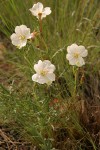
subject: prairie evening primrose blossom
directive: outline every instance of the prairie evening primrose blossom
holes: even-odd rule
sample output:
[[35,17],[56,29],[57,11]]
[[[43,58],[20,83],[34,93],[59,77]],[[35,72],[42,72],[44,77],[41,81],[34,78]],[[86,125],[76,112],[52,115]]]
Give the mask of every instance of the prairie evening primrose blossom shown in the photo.
[[83,58],[84,56],[85,58],[88,54],[88,51],[86,50],[84,46],[80,45],[79,47],[77,44],[72,44],[72,45],[67,47],[67,49],[68,55],[67,53],[66,57],[69,61],[70,66],[71,65],[75,65],[79,67],[83,66],[84,64],[85,66],[85,62]]
[[16,32],[12,34],[10,38],[11,38],[12,44],[16,46],[20,49],[25,46],[26,46],[27,42],[27,39],[30,39],[32,36],[30,32],[30,28],[26,28],[28,27],[25,25],[19,25],[21,26],[16,26],[15,31]]
[[43,4],[39,2],[36,4],[35,3],[31,9],[28,9],[31,11],[32,15],[36,16],[38,19],[43,19],[44,18],[51,13],[51,11],[50,7],[47,7],[43,8]]
[[53,73],[55,69],[55,66],[52,64],[51,63],[49,60],[45,60],[43,61],[39,60],[37,64],[34,65],[34,69],[36,72],[37,73],[32,76],[32,80],[41,84],[45,84],[45,83],[49,85],[54,81],[55,81],[55,74]]

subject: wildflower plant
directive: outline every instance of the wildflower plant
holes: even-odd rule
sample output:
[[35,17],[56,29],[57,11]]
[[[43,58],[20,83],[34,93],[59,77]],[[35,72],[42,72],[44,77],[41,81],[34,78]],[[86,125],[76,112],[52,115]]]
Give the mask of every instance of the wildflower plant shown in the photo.
[[[55,74],[52,72],[55,70],[55,66],[51,64],[52,63],[48,60],[44,60],[43,63],[40,59],[37,64],[34,65],[34,68],[36,72],[37,73],[32,76],[32,80],[41,84],[48,83],[46,84],[51,84],[53,80],[54,82],[55,80]],[[68,54],[67,53],[66,57],[69,61],[70,66],[71,65],[75,65],[79,67],[85,65],[85,61],[84,61],[83,57],[86,57],[88,53],[84,46],[78,46],[77,44],[73,44],[67,48]],[[18,48],[22,48],[22,47],[26,46],[27,42],[27,39],[30,39],[34,37],[34,32],[32,33],[30,33],[30,29],[28,28],[24,25],[19,25],[21,26],[16,26],[15,31],[16,32],[11,35],[12,44],[18,47]],[[33,6],[30,10],[32,14],[33,15],[37,17],[39,21],[42,22],[42,19],[48,15],[51,14],[51,10],[50,7],[43,8],[43,4],[39,2],[38,3],[33,5]],[[40,34],[42,33],[42,27],[40,22]]]
[[36,16],[39,20],[45,18],[46,16],[51,14],[51,10],[50,7],[43,8],[43,4],[39,2],[38,3],[33,5],[33,6],[30,10],[32,14],[32,15]]
[[55,82],[55,74],[53,73],[55,69],[55,66],[53,64],[52,65],[50,61],[46,60],[43,61],[43,63],[40,59],[38,62],[39,63],[34,65],[34,69],[36,72],[37,73],[32,76],[32,80],[41,84],[48,83],[46,84],[51,84],[54,80]]
[[70,66],[71,65],[75,65],[79,67],[83,67],[81,66],[85,65],[85,61],[84,61],[83,57],[86,57],[88,55],[88,51],[86,50],[84,46],[80,45],[82,46],[78,46],[77,44],[72,44],[72,45],[67,47],[67,49],[68,55],[67,53],[66,57],[69,61]]
[[[87,140],[90,135],[84,135],[85,132],[82,126],[81,126],[79,117],[80,109],[77,112],[79,100],[80,98],[82,101],[83,88],[85,87],[84,80],[85,76],[85,72],[89,66],[90,56],[93,51],[88,51],[92,48],[88,45],[92,45],[93,41],[96,42],[94,37],[91,38],[92,25],[91,21],[87,20],[84,16],[87,10],[89,15],[90,8],[86,10],[85,8],[88,6],[88,0],[84,0],[84,8],[81,0],[80,0],[80,4],[82,7],[80,10],[82,9],[81,13],[79,14],[79,8],[77,9],[78,3],[73,1],[73,7],[70,0],[64,1],[64,3],[59,0],[59,3],[49,1],[49,5],[53,7],[46,7],[40,2],[35,3],[31,8],[27,8],[27,11],[23,14],[24,10],[19,1],[19,5],[18,9],[22,8],[22,18],[18,17],[20,22],[13,22],[14,25],[10,24],[10,38],[12,43],[16,49],[14,57],[10,58],[14,60],[16,65],[20,71],[18,75],[22,74],[21,75],[15,88],[16,81],[13,82],[12,86],[12,90],[7,89],[0,87],[7,93],[3,95],[5,100],[9,94],[8,101],[9,109],[12,105],[14,109],[10,109],[7,114],[13,112],[12,118],[17,122],[23,126],[24,130],[27,134],[32,136],[28,139],[37,145],[36,146],[43,150],[61,149],[62,148],[59,144],[60,135],[65,142],[67,138],[67,142],[62,144],[65,148],[70,150],[70,141],[68,141],[69,137],[72,138],[73,142],[75,141],[74,136],[80,136],[80,141],[86,136]],[[25,1],[25,10],[28,2],[30,7],[33,2]],[[81,146],[77,144],[77,139],[75,145],[76,143],[77,148],[81,148]],[[11,31],[14,27],[15,31],[11,35]],[[12,6],[17,2],[12,1]],[[19,11],[14,10],[15,13]],[[16,77],[17,72],[14,77],[18,78]],[[83,108],[83,102],[81,108]],[[91,10],[93,14],[94,11]],[[69,9],[73,8],[73,10]]]
[[30,29],[25,26],[27,25],[19,25],[21,26],[16,26],[15,31],[16,32],[12,34],[10,38],[11,38],[12,42],[12,44],[16,46],[20,49],[25,46],[26,46],[28,38],[29,39],[31,39],[31,36]]

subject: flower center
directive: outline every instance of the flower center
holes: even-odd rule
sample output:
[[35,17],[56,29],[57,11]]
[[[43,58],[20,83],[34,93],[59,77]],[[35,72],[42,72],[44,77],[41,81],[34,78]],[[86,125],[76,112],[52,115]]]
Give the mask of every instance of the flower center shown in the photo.
[[41,18],[42,14],[40,11],[38,14]]
[[43,70],[39,73],[43,76],[44,76],[49,72],[47,70]]
[[42,14],[40,11],[38,14],[40,20],[41,20]]
[[74,53],[74,58],[78,58],[79,56],[79,54],[78,53]]
[[21,40],[25,40],[25,36],[24,35],[20,35],[19,38]]

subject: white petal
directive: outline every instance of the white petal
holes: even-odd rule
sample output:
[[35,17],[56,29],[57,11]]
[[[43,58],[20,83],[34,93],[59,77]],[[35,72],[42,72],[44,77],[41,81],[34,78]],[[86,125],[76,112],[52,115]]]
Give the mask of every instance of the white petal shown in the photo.
[[21,30],[20,26],[16,26],[15,29],[15,33],[19,35],[21,35]]
[[49,79],[47,77],[43,76],[40,75],[37,82],[41,84],[44,84],[49,82]]
[[41,71],[46,71],[48,73],[53,73],[55,69],[55,66],[52,64],[51,63],[49,60],[45,60],[43,61],[39,60],[37,65],[36,63],[34,66],[34,70],[39,74],[41,74]]
[[43,9],[43,4],[39,2],[36,4],[35,3],[31,9],[29,9],[33,15],[38,17],[38,14],[41,13],[42,13]]
[[24,35],[26,39],[31,39],[32,36],[30,32],[30,29],[26,29],[28,30],[25,30],[23,35]]
[[39,60],[38,62],[38,66],[41,71],[44,67],[43,62],[43,61]]
[[16,26],[15,28],[15,32],[17,35],[21,35],[21,30],[20,26]]
[[37,7],[35,3],[31,9],[28,9],[31,11],[32,15],[37,16],[38,16],[38,12],[39,14]]
[[35,64],[34,66],[34,70],[37,71],[35,72],[39,74],[40,73],[42,69],[41,65]]
[[38,62],[39,63],[34,65],[34,69],[38,74],[42,71],[40,70],[43,70],[43,63],[40,59]]
[[80,45],[78,48],[79,52],[81,57],[86,57],[88,55],[88,51],[84,48],[86,47]]
[[47,74],[47,78],[51,81],[55,81],[55,74],[53,73],[49,74]]
[[45,13],[47,15],[51,14],[51,10],[50,7],[47,7],[43,9],[43,13]]
[[32,76],[32,80],[41,84],[44,84],[49,82],[49,79],[47,77],[39,75],[40,74],[35,74]]
[[39,13],[40,11],[40,14],[43,10],[43,4],[39,2],[38,2],[35,7],[35,9],[37,9]]
[[19,39],[17,35],[14,33],[10,36],[10,37],[12,41],[14,41]]
[[38,78],[38,74],[34,74],[32,77],[32,80],[36,82],[37,82]]
[[73,55],[69,54],[68,55],[67,53],[66,58],[69,60],[73,59]]
[[70,59],[69,62],[70,65],[76,65],[77,59],[73,58],[74,59]]
[[[42,13],[41,19],[45,18],[46,16],[46,14],[44,13]],[[39,20],[39,17],[38,18]]]
[[67,52],[69,53],[73,53],[77,51],[78,47],[78,45],[76,44],[72,44],[72,45],[67,47]]
[[40,73],[40,67],[39,69],[38,64],[35,64],[34,67],[34,71],[35,69],[36,73]]
[[19,25],[21,26],[16,26],[15,31],[15,33],[19,35],[23,35],[26,29],[27,30],[28,29],[26,25]]
[[27,26],[22,24],[21,26],[20,24],[20,29],[23,31],[27,29]]
[[51,63],[49,60],[44,60],[43,63],[44,68],[48,70],[49,73],[53,73],[55,69],[55,66],[52,64]]
[[25,46],[26,46],[27,42],[27,39],[23,40],[22,40],[20,44],[20,46],[21,48]]
[[20,41],[18,36],[14,33],[13,33],[10,38],[11,38],[12,42],[13,45],[18,46],[20,45]]
[[16,34],[20,36],[20,35],[25,36],[26,39],[30,39],[31,37],[30,29],[26,27],[28,26],[25,25],[19,25],[21,26],[16,26],[15,31]]
[[52,64],[47,68],[49,69],[49,73],[53,73],[55,70],[56,69],[54,65]]
[[49,60],[45,60],[43,61],[46,65],[48,65],[46,64],[51,65],[51,62]]
[[83,58],[81,57],[79,57],[76,62],[76,66],[80,67],[86,64],[85,63],[85,62]]
[[48,60],[44,60],[43,63],[43,68],[48,68],[51,64],[52,63]]
[[40,60],[39,59],[38,64],[44,63]]
[[31,37],[30,28],[28,28],[24,25],[22,25],[20,26],[22,35],[23,35],[27,38],[25,39],[30,39]]

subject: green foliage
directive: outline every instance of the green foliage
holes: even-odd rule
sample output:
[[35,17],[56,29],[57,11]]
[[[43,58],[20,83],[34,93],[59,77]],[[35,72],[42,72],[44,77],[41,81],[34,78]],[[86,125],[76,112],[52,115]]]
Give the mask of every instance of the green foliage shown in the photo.
[[[72,145],[65,144],[70,141],[66,139],[63,146],[67,149],[81,149],[85,142],[88,136],[93,149],[96,149],[95,143],[90,136],[86,134],[84,127],[80,123],[79,116],[75,108],[77,104],[78,99],[73,95],[74,87],[74,80],[72,67],[68,63],[66,59],[66,50],[67,46],[73,44],[71,43],[76,43],[80,45],[84,45],[88,50],[89,54],[87,60],[86,66],[86,70],[87,74],[93,73],[97,73],[100,65],[100,62],[95,60],[99,60],[100,48],[100,30],[99,32],[100,24],[100,2],[97,0],[63,0],[63,2],[60,0],[44,0],[40,1],[46,6],[50,6],[52,10],[52,14],[43,20],[43,37],[42,41],[43,49],[37,49],[38,43],[38,38],[33,41],[28,43],[26,47],[20,50],[17,49],[13,50],[12,46],[7,53],[5,62],[10,64],[11,66],[14,65],[14,69],[18,70],[7,76],[10,79],[7,79],[7,85],[0,84],[0,111],[1,117],[5,123],[7,121],[9,122],[13,120],[23,127],[30,136],[30,140],[38,147],[44,150],[50,150],[58,146],[59,140],[57,140],[57,136],[61,136],[64,141],[64,138],[69,137],[72,141]],[[39,30],[39,25],[37,19],[33,16],[31,14],[29,10],[36,1],[32,0],[6,0],[0,2],[0,20],[1,18],[0,27],[0,31],[6,35],[9,38],[14,31],[15,27],[18,25],[24,24],[32,30],[30,31]],[[35,83],[30,79],[34,72],[33,65],[40,59],[47,59],[51,60],[56,67],[56,76],[57,80],[49,88],[45,85],[39,85]],[[67,130],[67,135],[63,137],[61,129]],[[58,99],[59,103],[52,105],[51,104],[54,99]],[[75,138],[77,133],[80,142],[76,142]],[[83,92],[82,90],[78,90],[78,94],[82,96]],[[14,83],[12,85],[8,82],[12,82],[14,79]],[[92,71],[91,70],[91,65],[93,66]],[[12,86],[12,90],[8,87]]]

